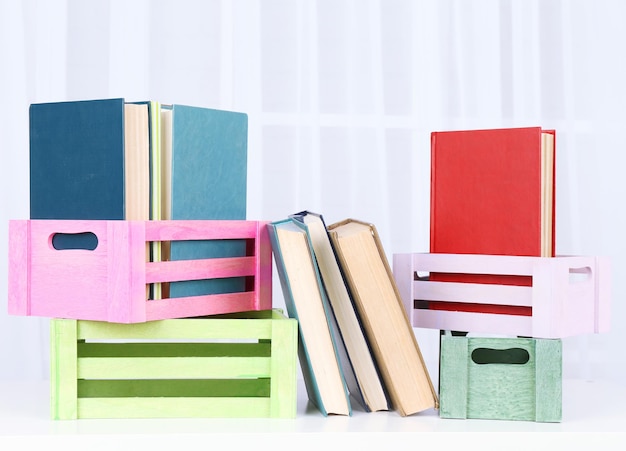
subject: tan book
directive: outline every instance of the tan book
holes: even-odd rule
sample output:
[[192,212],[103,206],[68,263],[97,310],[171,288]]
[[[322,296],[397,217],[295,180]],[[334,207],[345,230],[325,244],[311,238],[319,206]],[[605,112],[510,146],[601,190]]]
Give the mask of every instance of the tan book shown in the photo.
[[374,225],[354,219],[348,219],[328,226],[329,234],[350,289],[369,342],[394,408],[403,416],[414,414],[431,408],[438,408],[438,398],[422,356],[418,343],[404,307],[378,234]]

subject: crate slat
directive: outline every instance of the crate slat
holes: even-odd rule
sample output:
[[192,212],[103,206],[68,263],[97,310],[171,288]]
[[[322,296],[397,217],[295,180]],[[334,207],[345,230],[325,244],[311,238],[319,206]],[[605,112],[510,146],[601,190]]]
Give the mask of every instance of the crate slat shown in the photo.
[[270,359],[259,357],[175,357],[170,358],[152,357],[136,357],[132,358],[122,357],[120,358],[79,358],[77,376],[81,379],[168,379],[172,378],[185,379],[239,378],[270,377]]
[[256,257],[245,257],[219,258],[200,260],[184,260],[146,263],[146,283],[171,282],[189,280],[200,280],[210,278],[221,278],[251,276],[255,276],[255,269]]
[[[272,321],[250,321],[246,318],[236,319],[227,319],[219,317],[212,317],[211,327],[207,327],[206,318],[185,318],[183,323],[166,320],[152,321],[134,324],[132,328],[125,324],[80,320],[77,325],[77,338],[82,340],[113,339],[151,339],[151,340],[184,338],[188,340],[233,339],[270,339],[272,332]],[[253,315],[254,312],[250,312],[250,319],[264,319],[260,316]]]

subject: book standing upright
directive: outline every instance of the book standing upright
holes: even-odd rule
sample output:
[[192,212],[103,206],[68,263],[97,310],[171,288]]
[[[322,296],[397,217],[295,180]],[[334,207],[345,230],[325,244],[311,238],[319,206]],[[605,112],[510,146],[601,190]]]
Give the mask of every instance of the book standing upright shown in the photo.
[[30,219],[92,219],[121,220],[126,219],[149,220],[149,185],[150,181],[148,108],[144,105],[130,103],[118,98],[111,99],[59,102],[32,104],[29,110],[30,154]]
[[[243,113],[175,104],[161,106],[162,154],[161,176],[162,180],[162,209],[163,219],[180,220],[242,220],[246,218],[247,198],[247,145],[248,117]],[[243,240],[212,242],[200,240],[170,243],[164,258],[172,261],[214,257],[238,257],[246,254],[247,243]],[[247,281],[243,278],[226,278],[218,280],[198,280],[169,284],[169,296],[174,298],[203,295],[211,293],[245,291]]]

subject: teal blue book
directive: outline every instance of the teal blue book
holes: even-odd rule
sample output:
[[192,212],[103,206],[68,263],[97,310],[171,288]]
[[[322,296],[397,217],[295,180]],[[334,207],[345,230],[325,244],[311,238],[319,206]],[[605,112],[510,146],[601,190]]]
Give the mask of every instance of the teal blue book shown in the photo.
[[[125,102],[123,98],[88,100],[31,104],[29,108],[30,196],[30,219],[83,219],[96,220],[147,219],[149,206],[148,127],[148,112],[146,107]],[[132,177],[127,173],[132,169]]]
[[286,308],[289,316],[297,320],[299,333],[298,356],[309,401],[325,416],[332,415],[352,415],[352,411],[347,384],[341,363],[333,329],[330,308],[315,259],[312,244],[306,231],[297,220],[290,218],[268,224],[268,231]]
[[[248,118],[246,113],[175,104],[161,106],[162,159],[164,204],[164,218],[175,220],[245,220],[247,205],[247,154]],[[219,241],[173,241],[169,250],[169,260],[183,260],[245,256],[247,251],[245,240],[223,240]],[[248,281],[243,278],[183,281],[170,284],[169,298],[246,291]]]

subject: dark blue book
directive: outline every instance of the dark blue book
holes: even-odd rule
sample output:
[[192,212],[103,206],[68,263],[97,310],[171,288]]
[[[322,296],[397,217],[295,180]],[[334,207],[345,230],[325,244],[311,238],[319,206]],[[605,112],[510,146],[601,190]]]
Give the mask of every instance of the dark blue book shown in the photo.
[[29,110],[30,155],[30,219],[88,219],[101,220],[148,219],[149,197],[149,156],[148,107],[126,103],[122,98],[112,99],[73,101],[32,104]]

